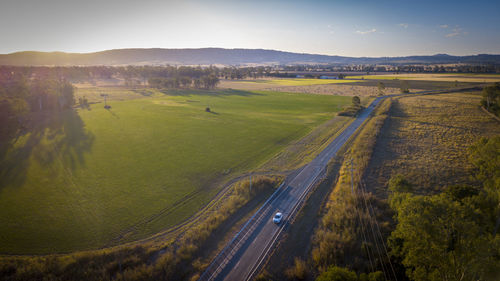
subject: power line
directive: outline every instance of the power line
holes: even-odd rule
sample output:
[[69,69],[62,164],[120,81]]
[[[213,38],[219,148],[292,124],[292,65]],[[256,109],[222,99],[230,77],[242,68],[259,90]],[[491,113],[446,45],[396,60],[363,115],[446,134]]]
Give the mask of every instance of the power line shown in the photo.
[[[361,186],[361,191],[363,195],[364,200],[367,207],[367,211],[371,214],[372,212],[374,219],[374,223],[376,227],[378,235],[381,241],[388,261],[393,275],[395,280],[397,280],[397,276],[396,274],[389,255],[388,252],[386,245],[377,220],[376,219],[375,212],[372,203],[368,200],[366,200],[366,186],[364,182],[365,181],[361,181],[360,188]],[[369,204],[369,208],[368,210],[368,206]]]
[[[354,194],[353,172],[354,171],[353,162],[352,158],[351,157],[350,162],[351,188],[351,193],[355,202],[354,201],[354,206],[360,222],[361,228],[362,237],[365,244],[367,254],[372,272],[375,271],[375,267],[373,262],[372,259],[373,254],[368,246],[368,241],[365,234],[365,227],[364,222],[361,216],[360,210],[358,209],[357,202],[356,194]],[[373,260],[375,259],[373,256]]]
[[[381,267],[382,267],[382,271],[386,280],[388,280],[386,271],[388,270],[385,267],[381,254],[381,246],[380,248],[377,241],[377,237],[373,226],[373,222],[368,208],[365,201],[365,205],[368,216],[371,232],[375,246],[377,254],[379,258]],[[355,203],[355,207],[361,222],[361,216],[356,202],[357,194],[354,194],[353,170],[353,160],[351,157],[350,161],[351,165],[350,164],[351,178],[351,190],[354,197]],[[363,195],[363,193],[361,189],[356,189],[362,192],[360,193]],[[364,196],[363,197],[365,200]]]

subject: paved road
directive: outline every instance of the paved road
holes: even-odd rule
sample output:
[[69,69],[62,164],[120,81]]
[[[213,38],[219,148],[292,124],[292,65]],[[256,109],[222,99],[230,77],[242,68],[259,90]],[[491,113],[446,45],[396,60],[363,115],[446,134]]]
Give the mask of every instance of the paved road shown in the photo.
[[[375,107],[384,97],[378,97],[368,107],[361,112],[359,116],[312,161],[307,165],[296,175],[279,188],[246,223],[242,228],[213,261],[202,275],[199,280],[249,280],[253,278],[267,255],[283,230],[286,223],[296,212],[303,202],[306,195],[323,174],[329,161],[368,117]],[[272,222],[273,215],[279,211],[283,213],[283,222],[278,226]]]

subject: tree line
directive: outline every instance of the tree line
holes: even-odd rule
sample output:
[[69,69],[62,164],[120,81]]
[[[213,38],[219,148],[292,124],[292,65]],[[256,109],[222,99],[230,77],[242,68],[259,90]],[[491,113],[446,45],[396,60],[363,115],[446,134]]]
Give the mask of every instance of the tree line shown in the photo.
[[205,75],[199,78],[192,78],[188,76],[184,76],[168,78],[150,78],[148,81],[149,86],[156,88],[164,88],[171,89],[184,88],[207,89],[214,89],[220,81],[218,77],[214,75]]
[[74,88],[72,84],[65,80],[37,79],[27,79],[22,75],[17,75],[11,72],[11,75],[4,75],[0,77],[0,126],[1,124],[0,138],[3,139],[9,136],[17,130],[22,125],[24,117],[29,113],[33,112],[48,111],[61,111],[72,107],[75,103],[74,94]]
[[401,73],[405,72],[426,73],[443,73],[447,72],[458,73],[500,73],[500,65],[456,65],[452,66],[442,65],[336,65],[304,65],[282,66],[262,66],[250,67],[244,66],[220,67],[210,66],[206,67],[198,66],[75,66],[57,66],[53,67],[43,66],[0,66],[0,78],[14,74],[23,76],[28,79],[53,80],[66,80],[72,82],[85,82],[103,79],[123,79],[126,85],[133,86],[146,85],[150,78],[171,78],[188,77],[194,80],[206,76],[212,75],[221,79],[237,80],[242,79],[254,79],[266,77],[292,78],[297,77],[297,73],[304,73],[305,78],[317,78],[325,72],[380,72]]
[[482,93],[482,97],[481,104],[485,109],[494,114],[497,116],[500,116],[500,83],[496,82],[495,84],[488,86],[484,87]]

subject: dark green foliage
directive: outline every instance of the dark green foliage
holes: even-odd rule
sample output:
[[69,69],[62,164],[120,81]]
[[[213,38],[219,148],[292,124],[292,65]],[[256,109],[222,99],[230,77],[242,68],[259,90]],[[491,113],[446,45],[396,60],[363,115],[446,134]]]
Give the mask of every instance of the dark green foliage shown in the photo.
[[391,193],[389,199],[391,207],[396,211],[397,226],[389,238],[389,244],[392,249],[393,255],[401,259],[401,263],[406,267],[407,276],[413,280],[483,280],[491,278],[499,273],[500,263],[500,239],[497,233],[500,201],[498,196],[500,144],[500,136],[489,139],[482,139],[471,148],[471,161],[479,169],[475,177],[482,182],[482,187],[476,187],[463,185],[457,186],[449,186],[440,194],[424,196],[412,194],[413,190],[410,185],[403,177],[399,175],[391,179],[389,186]]
[[352,105],[344,109],[337,114],[340,116],[356,116],[363,107],[361,105],[361,101],[359,97],[357,96],[353,96],[352,99]]
[[447,195],[446,196],[455,201],[460,202],[465,199],[473,197],[478,195],[480,191],[476,188],[471,186],[463,185],[456,185],[454,186],[449,186],[445,188],[443,192]]
[[219,82],[219,78],[212,74],[210,75],[206,75],[199,78],[192,79],[186,76],[169,78],[164,78],[158,77],[149,79],[148,82],[151,87],[161,89],[172,89],[187,88],[191,87],[192,84],[194,88],[201,89],[214,89]]
[[363,273],[358,276],[355,272],[345,268],[334,266],[330,266],[328,270],[321,274],[315,281],[381,281],[386,280],[382,272],[380,271],[374,272],[368,273],[370,274]]
[[388,187],[391,192],[411,192],[413,191],[413,187],[411,183],[410,183],[405,179],[403,175],[400,174],[393,177],[389,180],[389,184]]
[[358,281],[358,277],[355,272],[348,270],[348,269],[335,266],[333,266],[328,268],[328,270],[321,274],[316,280],[317,281]]
[[385,88],[385,84],[382,82],[378,82],[377,85],[377,87],[379,91],[379,95],[383,95],[384,93]]
[[476,168],[477,171],[475,177],[485,185],[485,187],[496,189],[497,192],[500,192],[500,136],[496,136],[491,138],[483,138],[473,145],[470,150],[471,154],[470,159],[472,163]]
[[80,97],[79,100],[79,104],[81,108],[85,108],[89,109],[90,106],[86,97],[84,96],[82,97]]
[[353,106],[360,106],[361,102],[360,98],[357,96],[353,96],[352,98],[352,102]]
[[482,276],[499,262],[494,257],[499,241],[487,233],[492,228],[491,224],[483,226],[481,217],[482,212],[476,209],[473,204],[462,204],[449,197],[446,192],[435,196],[409,196],[396,207],[398,225],[388,241],[394,254],[402,258],[402,263],[407,269],[407,276],[414,280],[459,280],[463,277],[467,280],[473,280]]
[[8,75],[4,73],[0,77],[0,141],[6,141],[13,137],[19,129],[23,129],[27,113],[31,112],[46,111],[58,111],[70,108],[74,105],[74,89],[71,83],[63,80],[43,80],[39,79],[31,80],[26,79],[23,75],[18,75],[14,73]]
[[406,81],[402,81],[401,84],[400,89],[401,93],[409,93],[409,86],[408,81],[404,80]]
[[500,116],[500,83],[497,82],[493,85],[484,87],[482,92],[482,96],[481,105],[487,109],[489,111],[493,113],[497,116]]

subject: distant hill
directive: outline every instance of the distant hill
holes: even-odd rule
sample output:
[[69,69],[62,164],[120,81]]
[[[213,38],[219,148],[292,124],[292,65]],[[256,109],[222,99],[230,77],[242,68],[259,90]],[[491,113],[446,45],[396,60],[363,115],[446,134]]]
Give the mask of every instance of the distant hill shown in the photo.
[[452,56],[444,54],[429,56],[385,57],[374,58],[362,57],[361,58],[323,55],[286,52],[273,50],[255,49],[233,49],[211,48],[189,49],[165,49],[156,48],[152,49],[119,49],[90,53],[39,52],[35,51],[18,52],[0,55],[0,65],[13,65],[22,66],[31,65],[35,66],[46,65],[68,66],[73,65],[163,65],[167,64],[176,65],[268,65],[277,64],[281,65],[304,64],[378,64],[441,63],[445,64],[456,63],[500,63],[500,55],[490,55],[484,54],[468,56]]

